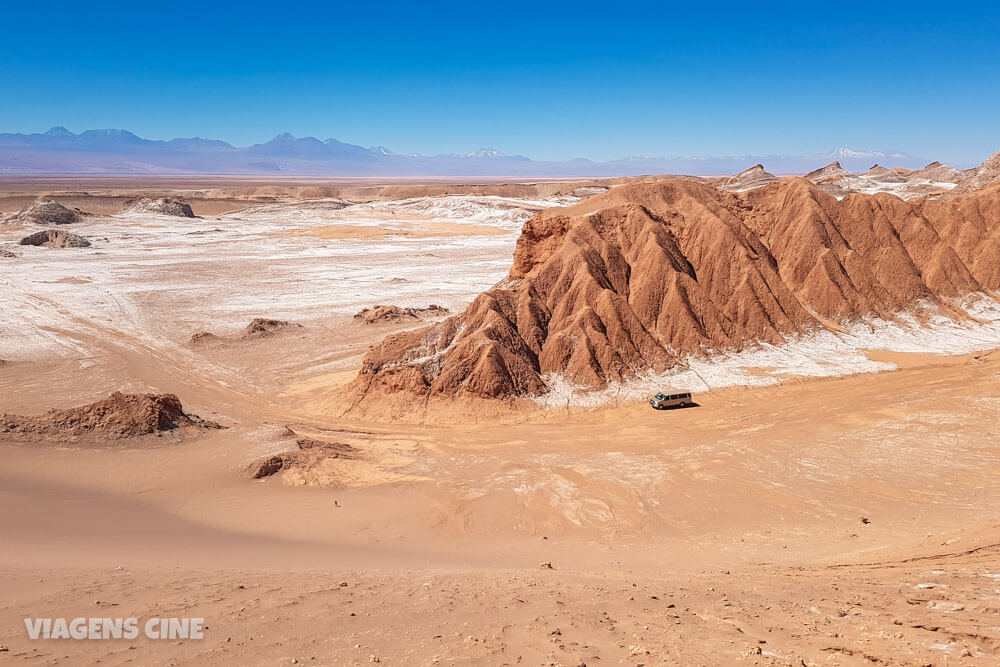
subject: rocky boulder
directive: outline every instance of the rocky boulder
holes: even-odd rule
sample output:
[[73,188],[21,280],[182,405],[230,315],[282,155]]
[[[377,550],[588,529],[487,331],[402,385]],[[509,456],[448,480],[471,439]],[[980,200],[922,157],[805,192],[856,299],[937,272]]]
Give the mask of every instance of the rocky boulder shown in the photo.
[[125,210],[130,213],[146,213],[191,218],[196,217],[190,205],[182,200],[171,198],[142,198],[138,200],[127,202]]
[[92,244],[81,236],[69,233],[62,230],[42,230],[21,239],[20,245],[44,246],[53,248],[88,247]]

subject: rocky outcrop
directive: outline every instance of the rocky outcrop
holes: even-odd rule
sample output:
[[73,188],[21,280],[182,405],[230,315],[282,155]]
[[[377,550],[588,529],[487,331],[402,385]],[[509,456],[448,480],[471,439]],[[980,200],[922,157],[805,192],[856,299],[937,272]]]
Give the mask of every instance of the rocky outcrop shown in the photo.
[[270,336],[285,331],[302,328],[302,325],[284,320],[280,320],[268,318],[254,318],[244,329],[241,334],[228,336],[220,336],[208,331],[197,332],[190,337],[189,344],[198,345],[214,343],[232,343],[242,341],[250,341]]
[[817,185],[842,178],[846,176],[852,176],[853,173],[843,168],[839,161],[835,161],[821,168],[808,173],[803,177],[807,180]]
[[758,164],[752,167],[726,179],[719,187],[725,191],[740,192],[761,187],[779,179],[765,170],[762,164]]
[[221,340],[221,338],[212,332],[204,331],[193,333],[188,342],[193,345],[197,345],[204,344]]
[[404,320],[418,320],[425,316],[435,317],[449,313],[449,309],[433,304],[425,308],[402,308],[392,305],[377,305],[365,309],[355,314],[354,319],[369,324],[398,322]]
[[78,209],[69,209],[53,199],[43,196],[25,208],[17,214],[16,221],[24,223],[48,225],[61,225],[79,222],[85,214]]
[[906,183],[908,179],[897,171],[876,164],[863,174],[861,175],[868,179],[881,183]]
[[860,179],[854,174],[841,166],[838,160],[820,169],[815,170],[805,175],[804,178],[818,187],[828,194],[837,197],[842,197],[854,191],[858,191],[869,184],[865,179]]
[[131,213],[147,213],[190,218],[196,217],[190,205],[182,200],[171,198],[142,198],[138,200],[127,202],[125,207],[125,211]]
[[908,179],[920,179],[936,183],[959,183],[964,179],[968,177],[969,173],[936,161],[931,163],[919,170],[909,172]]
[[821,169],[811,172],[804,177],[828,194],[841,198],[851,194],[871,194],[883,192],[895,195],[906,200],[924,197],[943,197],[948,195],[957,183],[968,177],[966,173],[940,163],[932,163],[919,170],[911,170],[900,168],[886,168],[876,164],[864,173],[855,174],[842,168],[837,161]]
[[277,454],[264,457],[253,462],[248,469],[249,474],[254,480],[269,477],[283,470],[296,469],[308,469],[331,459],[358,459],[360,452],[356,448],[346,443],[320,441],[309,438],[299,438],[296,442],[297,448]]
[[965,179],[960,182],[953,192],[956,194],[966,193],[981,189],[993,184],[1000,182],[1000,152],[997,152],[987,159],[978,167],[972,170]]
[[288,321],[265,318],[256,318],[244,329],[243,338],[248,338],[259,337],[269,335],[279,331],[291,328],[301,328],[301,325],[292,323]]
[[[710,185],[681,179],[620,187],[571,207],[537,213],[523,226],[509,277],[475,299],[465,311],[432,326],[389,336],[365,356],[359,376],[349,390],[359,396],[398,393],[420,396],[508,397],[546,392],[548,375],[561,376],[574,385],[597,389],[647,371],[666,370],[687,356],[745,348],[758,342],[781,344],[787,335],[808,332],[829,323],[869,315],[890,316],[919,302],[1000,287],[1000,187],[942,201],[904,201],[889,194],[849,195],[839,201],[803,178],[789,178],[743,193],[725,193]],[[836,174],[838,164],[820,171]]]
[[62,230],[42,230],[21,239],[20,245],[44,246],[55,248],[73,248],[88,247],[91,245],[89,241],[81,236],[69,233]]
[[119,439],[153,434],[185,427],[219,427],[211,422],[204,422],[195,416],[185,413],[179,399],[174,394],[127,394],[116,392],[105,399],[82,407],[50,411],[41,416],[29,417],[5,414],[0,417],[0,435],[23,439],[53,439],[86,436],[103,439]]

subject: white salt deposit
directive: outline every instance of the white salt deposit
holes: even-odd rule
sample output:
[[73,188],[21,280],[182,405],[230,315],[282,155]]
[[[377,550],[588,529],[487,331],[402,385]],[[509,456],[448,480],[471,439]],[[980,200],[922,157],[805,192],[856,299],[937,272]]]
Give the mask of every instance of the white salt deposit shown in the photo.
[[[536,211],[577,201],[571,197],[537,200],[491,197],[445,196],[345,206],[341,200],[326,199],[261,206],[221,216],[190,219],[134,211],[108,217],[89,217],[73,229],[93,242],[91,248],[69,249],[23,247],[18,258],[0,263],[0,359],[81,358],[90,355],[87,340],[110,335],[157,348],[185,342],[195,331],[239,330],[255,317],[263,316],[300,321],[337,314],[351,314],[379,302],[421,307],[433,303],[458,310],[507,274],[519,227]],[[504,233],[413,237],[392,234],[370,238],[331,239],[299,232],[328,225],[373,226],[401,229],[437,222],[494,226]],[[23,234],[8,231],[0,240],[16,242]]]

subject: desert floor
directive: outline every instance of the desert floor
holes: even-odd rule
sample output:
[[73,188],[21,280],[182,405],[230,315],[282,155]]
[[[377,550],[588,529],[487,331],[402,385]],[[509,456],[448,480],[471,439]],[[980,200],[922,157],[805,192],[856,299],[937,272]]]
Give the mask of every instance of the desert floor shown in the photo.
[[[0,660],[14,664],[621,664],[1000,664],[1000,354],[987,349],[952,356],[887,350],[862,351],[884,371],[832,377],[785,376],[770,386],[731,386],[696,394],[697,407],[660,412],[630,398],[587,409],[569,407],[510,412],[463,408],[464,420],[414,416],[411,424],[338,416],[337,389],[352,379],[369,344],[421,320],[365,325],[352,314],[375,303],[460,308],[506,274],[519,227],[533,211],[574,200],[580,183],[446,193],[450,185],[400,185],[393,200],[381,190],[300,191],[311,184],[129,182],[69,184],[26,180],[0,183],[0,211],[14,211],[42,190],[96,215],[70,229],[91,239],[93,247],[58,249],[13,246],[27,232],[15,224],[0,229],[0,244],[19,254],[0,261],[0,413],[32,414],[91,402],[117,390],[175,392],[189,411],[229,427],[193,435],[129,441],[0,442]],[[197,641],[29,641],[24,617],[205,617],[205,639]],[[356,457],[318,461],[259,481],[247,472],[256,459],[294,447],[297,435],[350,444]],[[191,196],[197,219],[120,214],[121,201],[139,191]],[[258,315],[302,324],[261,338],[242,338],[241,328]],[[202,330],[218,334],[214,342],[190,342]]]

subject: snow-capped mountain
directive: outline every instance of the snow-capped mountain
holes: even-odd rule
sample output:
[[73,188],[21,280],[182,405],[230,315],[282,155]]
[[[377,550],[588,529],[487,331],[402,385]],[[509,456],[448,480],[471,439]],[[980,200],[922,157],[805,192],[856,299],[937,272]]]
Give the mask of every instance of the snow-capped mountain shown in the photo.
[[821,156],[832,161],[837,161],[843,159],[855,158],[872,159],[906,159],[908,156],[904,153],[893,151],[861,151],[852,149],[845,147],[840,147]]
[[468,158],[501,158],[506,157],[505,153],[495,148],[483,147],[477,151],[465,154],[462,156]]

